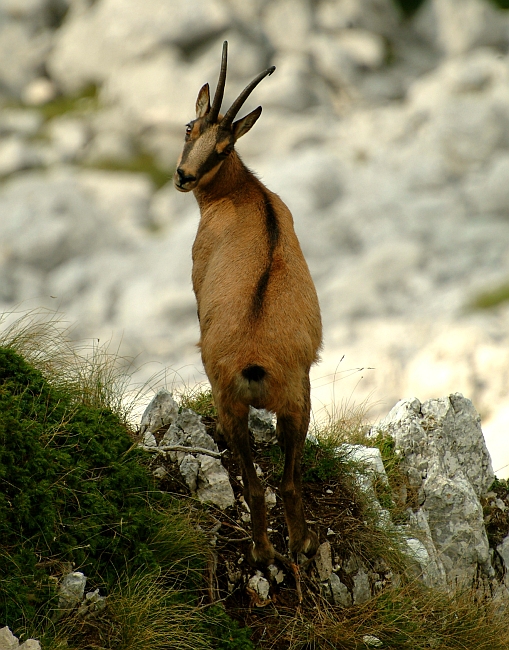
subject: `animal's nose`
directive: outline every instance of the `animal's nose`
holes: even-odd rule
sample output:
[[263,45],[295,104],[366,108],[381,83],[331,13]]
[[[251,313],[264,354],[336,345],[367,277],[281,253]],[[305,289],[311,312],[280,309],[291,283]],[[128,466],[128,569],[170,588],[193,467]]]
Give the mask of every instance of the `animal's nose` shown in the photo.
[[196,180],[196,177],[192,175],[186,175],[184,171],[180,168],[177,168],[177,172],[181,186],[182,185]]

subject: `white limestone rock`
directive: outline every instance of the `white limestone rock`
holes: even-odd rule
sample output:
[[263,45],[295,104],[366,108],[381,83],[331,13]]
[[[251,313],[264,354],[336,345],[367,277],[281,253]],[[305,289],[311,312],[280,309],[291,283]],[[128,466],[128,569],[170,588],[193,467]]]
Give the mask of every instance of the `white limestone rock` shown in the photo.
[[0,650],[41,650],[40,641],[33,639],[28,639],[20,645],[17,637],[12,634],[11,630],[7,627],[0,628]]
[[353,602],[352,596],[344,583],[342,583],[339,577],[336,573],[332,573],[329,580],[331,593],[331,597],[334,604],[344,607],[344,608],[352,606]]
[[41,650],[41,646],[39,641],[34,639],[29,639],[23,643],[19,646],[19,650]]
[[352,592],[354,605],[360,605],[370,600],[372,596],[371,587],[368,575],[365,570],[361,566],[353,578],[354,584]]
[[[212,503],[222,509],[232,506],[235,502],[234,494],[227,473],[220,460],[207,455],[197,453],[192,454],[179,451],[170,453],[170,457],[179,463],[179,468],[190,490],[204,503]],[[202,448],[217,452],[218,448],[213,439],[208,435],[199,415],[189,409],[184,409],[175,419],[160,442],[160,447],[175,445],[179,445]]]
[[14,636],[10,629],[7,626],[0,629],[0,650],[14,650],[19,647],[19,643],[18,638]]
[[72,572],[63,577],[59,589],[59,598],[58,605],[60,609],[71,609],[83,601],[87,577],[81,572]]
[[428,512],[421,508],[416,512],[409,513],[409,522],[407,528],[407,533],[402,526],[402,530],[408,535],[417,534],[419,537],[407,537],[407,543],[410,557],[419,565],[420,571],[420,577],[425,584],[430,587],[444,589],[447,585],[447,578],[445,569],[441,558],[435,547],[429,526],[428,519]]
[[44,61],[51,46],[51,36],[47,30],[36,30],[28,23],[5,15],[2,7],[0,5],[0,85],[3,91],[10,97],[20,98],[26,86],[34,79],[40,76],[41,62]]
[[258,443],[272,444],[276,442],[276,437],[275,433],[276,429],[275,424],[275,415],[264,409],[255,409],[254,407],[250,407],[248,424],[250,432],[253,434],[254,440]]
[[324,30],[342,30],[354,28],[359,28],[387,36],[392,35],[399,22],[399,17],[395,4],[389,0],[325,0],[319,3],[316,15],[317,24]]
[[229,23],[228,14],[223,4],[217,0],[193,0],[182,5],[169,2],[163,4],[157,0],[106,0],[94,4],[84,11],[71,12],[56,36],[53,49],[48,59],[48,68],[52,76],[67,93],[75,92],[90,82],[100,84],[119,73],[121,68],[136,60],[148,59],[172,46],[193,47],[225,29]]
[[508,42],[509,36],[509,17],[492,3],[481,0],[462,0],[461,4],[453,0],[430,0],[421,8],[421,15],[416,20],[416,27],[418,31],[433,42],[448,56],[460,55],[476,47],[483,46],[502,46]]
[[258,604],[259,606],[269,599],[270,584],[266,578],[263,575],[261,571],[256,571],[256,574],[249,579],[248,584],[248,588],[255,592],[258,597],[260,601]]
[[36,166],[39,160],[35,150],[26,144],[24,140],[17,135],[13,135],[0,140],[0,177],[5,176]]
[[315,566],[318,573],[318,577],[321,583],[330,579],[333,571],[332,560],[331,546],[329,542],[323,542],[318,548],[314,560]]
[[55,99],[58,93],[57,87],[51,80],[46,77],[37,77],[28,83],[22,91],[21,98],[23,103],[29,106],[41,106]]
[[266,107],[270,107],[298,112],[308,109],[313,106],[318,104],[319,90],[317,84],[318,80],[311,70],[309,57],[304,52],[289,52],[279,51],[272,61],[277,70],[277,77],[270,77],[256,89],[256,102]]
[[471,402],[458,393],[445,398],[430,400],[422,404],[417,399],[400,401],[373,430],[387,432],[395,438],[397,452],[401,457],[402,469],[407,471],[416,483],[421,476],[420,488],[423,518],[428,523],[434,545],[443,565],[449,585],[472,584],[480,570],[490,578],[493,573],[489,557],[489,549],[479,497],[488,490],[494,478],[491,462],[480,427],[480,419]]
[[57,159],[61,162],[66,163],[82,158],[85,152],[85,148],[90,138],[90,132],[85,122],[82,119],[65,116],[52,119],[46,131],[52,142],[52,147]]
[[26,138],[36,135],[45,120],[39,111],[31,109],[20,109],[3,107],[0,116],[0,136],[15,134]]
[[171,393],[164,389],[160,389],[145,409],[140,424],[140,434],[143,435],[146,433],[154,433],[163,426],[171,423],[178,417],[178,406]]
[[505,537],[501,544],[498,545],[496,550],[502,559],[505,569],[505,575],[504,579],[505,585],[509,590],[509,536]]
[[275,49],[279,51],[284,50],[300,51],[304,43],[308,40],[313,24],[313,17],[310,3],[305,0],[276,0],[278,1],[268,3],[264,9],[263,16],[263,24],[264,30]]

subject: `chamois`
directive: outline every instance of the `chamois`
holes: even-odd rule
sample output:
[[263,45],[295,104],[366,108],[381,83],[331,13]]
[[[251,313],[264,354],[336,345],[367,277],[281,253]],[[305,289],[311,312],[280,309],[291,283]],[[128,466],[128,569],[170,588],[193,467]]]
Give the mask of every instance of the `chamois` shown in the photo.
[[292,215],[279,196],[268,190],[243,163],[234,148],[236,141],[250,130],[260,116],[261,106],[237,121],[233,121],[251,92],[275,67],[263,71],[245,88],[224,116],[219,113],[224,93],[227,64],[227,44],[225,40],[217,89],[211,106],[208,83],[200,89],[196,103],[196,118],[187,124],[184,145],[174,177],[175,187],[182,192],[193,191],[200,209],[200,222],[192,250],[193,267],[192,277],[201,335],[199,345],[218,414],[218,427],[240,463],[246,500],[251,512],[253,542],[250,559],[257,564],[270,564],[277,554],[268,538],[264,490],[254,468],[248,429],[249,405],[277,413],[277,438],[286,456],[280,488],[289,534],[289,553],[313,555],[318,545],[317,536],[307,526],[302,503],[301,460],[310,417],[310,366],[317,360],[322,338],[321,316],[316,291],[294,230]]

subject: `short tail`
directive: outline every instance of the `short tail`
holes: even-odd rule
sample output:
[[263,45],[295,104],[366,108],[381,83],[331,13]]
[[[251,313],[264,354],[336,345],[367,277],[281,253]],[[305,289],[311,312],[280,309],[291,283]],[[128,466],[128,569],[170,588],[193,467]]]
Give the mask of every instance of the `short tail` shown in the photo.
[[244,368],[241,372],[242,376],[246,379],[250,381],[254,381],[258,382],[264,379],[266,375],[266,370],[262,366],[256,365],[249,365]]

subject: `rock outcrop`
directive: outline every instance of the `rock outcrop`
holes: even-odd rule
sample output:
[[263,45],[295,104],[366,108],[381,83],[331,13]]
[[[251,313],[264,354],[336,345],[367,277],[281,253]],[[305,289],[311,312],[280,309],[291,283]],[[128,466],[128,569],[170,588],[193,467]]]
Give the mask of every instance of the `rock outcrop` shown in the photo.
[[[190,384],[201,377],[196,316],[190,284],[190,252],[198,218],[195,201],[172,190],[171,176],[183,139],[183,126],[192,116],[197,91],[205,81],[215,84],[222,39],[229,39],[231,56],[225,103],[260,69],[275,63],[278,72],[252,98],[265,107],[254,134],[238,144],[241,155],[288,204],[319,292],[325,329],[323,361],[312,377],[315,406],[330,402],[343,369],[367,368],[338,386],[359,401],[372,395],[379,416],[403,394],[419,394],[424,399],[458,390],[472,399],[486,419],[504,412],[509,390],[509,302],[502,302],[495,310],[468,311],[478,295],[505,285],[509,276],[506,179],[509,157],[509,15],[487,0],[426,0],[414,17],[403,20],[393,0],[287,0],[243,2],[236,0],[194,0],[182,6],[150,0],[10,0],[0,5],[0,102],[0,190],[0,311],[9,311],[17,306],[58,308],[74,323],[76,338],[122,339],[121,354],[136,357],[141,368],[136,379],[144,382],[154,373],[153,361],[171,368],[177,380]],[[503,444],[488,436],[500,471],[509,461]]]
[[[369,437],[393,438],[398,471],[404,480],[393,498],[406,521],[391,522],[391,513],[378,503],[375,483],[389,485],[380,450],[375,447],[342,444],[336,451],[359,468],[355,482],[366,495],[382,529],[390,530],[406,542],[406,553],[415,567],[415,575],[428,586],[446,591],[477,589],[484,597],[495,598],[505,607],[509,606],[509,529],[500,544],[490,546],[486,531],[482,500],[496,494],[489,492],[495,478],[480,423],[480,418],[471,401],[458,393],[421,403],[417,398],[399,401],[384,419],[370,430]],[[150,422],[154,431],[163,424],[170,425],[159,442],[147,438],[148,430],[144,433],[145,449],[151,452],[167,450],[190,489],[201,501],[213,503],[221,508],[228,508],[236,503],[233,491],[220,460],[199,454],[198,446],[217,453],[217,447],[196,414],[188,409],[176,416],[176,406],[168,392],[160,392],[144,413],[141,430]],[[362,604],[398,579],[380,557],[362,559],[354,554],[338,563],[334,561],[331,545],[327,540],[319,547],[314,563],[322,595],[335,604],[344,607]],[[251,577],[247,586],[256,606],[265,606],[269,601],[269,582],[258,572]],[[259,436],[260,421],[263,434],[272,424],[273,416],[265,411],[252,412],[251,422],[253,437]],[[249,510],[241,495],[241,518],[244,523],[250,522]],[[276,495],[267,488],[269,510],[276,504]],[[257,440],[263,446],[275,444],[275,440],[268,435]],[[241,575],[232,570],[228,572],[232,588]],[[509,506],[499,498],[493,505],[503,510]],[[182,451],[186,446],[196,448],[188,453]],[[177,445],[181,451],[170,450]]]

